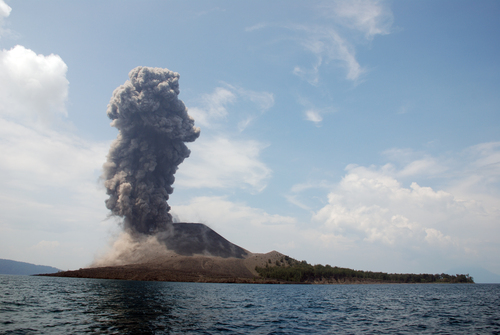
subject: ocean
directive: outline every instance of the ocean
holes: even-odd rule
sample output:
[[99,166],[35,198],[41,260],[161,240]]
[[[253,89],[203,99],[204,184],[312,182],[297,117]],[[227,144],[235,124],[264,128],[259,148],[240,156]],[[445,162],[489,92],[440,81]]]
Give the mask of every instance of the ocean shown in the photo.
[[368,285],[298,285],[226,284],[128,281],[0,275],[0,334],[73,334],[86,333],[109,334],[285,334],[361,334],[500,334],[500,284],[390,284]]

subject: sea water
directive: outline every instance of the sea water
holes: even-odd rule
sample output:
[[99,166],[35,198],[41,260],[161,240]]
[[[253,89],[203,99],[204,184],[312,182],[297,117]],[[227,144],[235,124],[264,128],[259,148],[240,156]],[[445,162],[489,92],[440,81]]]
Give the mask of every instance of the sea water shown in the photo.
[[226,333],[231,334],[327,334],[331,333],[410,334],[500,334],[500,284],[396,284],[368,285],[285,285],[148,282],[70,278],[61,278],[0,275],[0,334],[70,334],[87,333],[110,334],[180,334],[189,333],[212,334]]

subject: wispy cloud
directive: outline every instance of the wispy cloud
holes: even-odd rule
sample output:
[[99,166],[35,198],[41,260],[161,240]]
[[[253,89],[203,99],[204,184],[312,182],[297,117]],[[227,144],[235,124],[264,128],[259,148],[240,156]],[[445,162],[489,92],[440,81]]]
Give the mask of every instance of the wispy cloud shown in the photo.
[[[292,204],[302,209],[313,212],[313,206],[309,204],[305,204],[312,198],[317,200],[320,199],[322,193],[325,194],[333,187],[333,184],[328,182],[325,180],[321,180],[319,181],[310,181],[303,183],[296,184],[292,186],[289,193],[285,195],[286,200]],[[303,194],[308,192],[313,195],[307,198]]]
[[318,125],[323,119],[319,112],[314,110],[308,110],[305,112],[306,120],[311,121]]
[[4,20],[10,15],[11,11],[11,7],[7,5],[4,1],[5,0],[0,0],[0,37],[5,34],[9,32],[9,31],[4,29],[3,27],[5,23]]
[[259,23],[252,26],[245,28],[246,33],[247,32],[250,32],[262,29],[268,26],[268,24],[264,23]]
[[[238,125],[238,130],[243,131],[253,120],[257,115],[262,113],[271,108],[274,104],[274,97],[272,93],[268,92],[259,92],[228,84],[224,84],[224,87],[217,87],[212,94],[203,94],[199,100],[199,105],[194,107],[189,107],[189,113],[195,120],[197,125],[202,127],[215,128],[225,121],[229,114],[228,109],[231,104],[234,109],[232,113],[238,115],[241,119]],[[248,107],[242,109],[241,106],[236,104],[241,101],[245,102],[249,101],[254,107],[249,114]]]
[[297,36],[296,40],[305,50],[310,52],[317,58],[311,69],[306,69],[296,66],[292,72],[311,84],[316,86],[319,82],[319,71],[322,66],[334,61],[347,70],[346,79],[356,81],[365,71],[360,65],[356,59],[354,46],[344,38],[340,36],[336,29],[326,26],[315,26],[291,25],[287,28],[300,32],[302,36]]
[[384,1],[372,0],[353,0],[349,1],[335,1],[321,4],[319,7],[321,14],[334,20],[339,24],[354,30],[362,32],[367,40],[371,40],[377,35],[385,35],[390,33],[393,20],[392,12]]
[[329,20],[326,24],[308,25],[297,23],[259,23],[244,30],[249,32],[276,27],[284,28],[295,33],[287,38],[296,42],[306,51],[314,55],[315,60],[311,66],[302,66],[296,65],[293,69],[293,73],[302,79],[315,86],[319,84],[321,69],[332,62],[346,70],[346,79],[356,82],[367,71],[359,63],[356,57],[355,44],[359,41],[351,36],[353,32],[362,34],[364,40],[370,41],[377,35],[390,34],[393,19],[392,13],[385,2],[373,0],[358,0],[356,1],[335,1],[321,4],[313,8],[320,16]]
[[247,89],[234,85],[226,84],[226,86],[234,92],[235,92],[241,97],[246,100],[248,100],[255,104],[259,110],[263,112],[271,108],[274,104],[274,96],[272,93],[263,91],[259,92]]
[[189,108],[189,113],[195,120],[198,126],[211,127],[213,122],[225,118],[228,114],[226,106],[232,103],[236,100],[236,96],[230,91],[221,87],[217,87],[212,94],[204,94],[201,96],[200,103],[201,107],[193,107]]
[[331,108],[318,108],[312,103],[307,99],[301,96],[299,96],[298,100],[301,105],[305,107],[304,115],[306,120],[309,121],[313,122],[317,127],[321,126],[321,122],[323,121],[323,115],[334,112],[334,109],[330,107]]

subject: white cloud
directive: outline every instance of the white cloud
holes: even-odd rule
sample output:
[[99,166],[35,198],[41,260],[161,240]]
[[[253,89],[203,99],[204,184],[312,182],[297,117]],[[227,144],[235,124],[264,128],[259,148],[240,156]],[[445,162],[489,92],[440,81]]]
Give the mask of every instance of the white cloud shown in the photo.
[[389,34],[393,20],[393,14],[383,1],[371,0],[352,0],[350,1],[336,1],[320,6],[321,13],[326,16],[334,19],[341,24],[351,29],[357,30],[365,34],[365,38],[370,40],[376,35],[382,35]]
[[250,101],[256,105],[258,109],[264,112],[269,109],[274,105],[274,95],[269,92],[259,92],[247,89],[237,86],[227,84],[228,88],[235,92],[244,99]]
[[488,143],[484,143],[477,145],[471,147],[466,150],[466,154],[470,155],[474,159],[470,167],[483,173],[487,178],[488,182],[495,182],[500,180],[500,142],[490,142]]
[[283,252],[287,252],[294,248],[294,242],[300,242],[300,234],[295,225],[297,219],[287,216],[275,215],[269,214],[262,210],[250,207],[244,204],[232,202],[223,197],[198,197],[191,199],[189,203],[182,205],[172,206],[172,212],[176,214],[182,222],[203,222],[230,241],[252,252],[269,252],[273,248]]
[[440,174],[448,170],[448,168],[440,164],[434,159],[430,157],[425,157],[425,158],[413,161],[404,167],[405,168],[398,173],[401,176],[413,176],[421,174],[432,175]]
[[356,82],[367,71],[359,63],[357,59],[354,45],[361,41],[355,37],[360,31],[363,35],[361,42],[371,40],[377,35],[389,34],[393,20],[393,14],[383,1],[363,0],[356,0],[352,1],[337,1],[324,3],[313,8],[322,16],[330,20],[326,23],[314,25],[294,24],[266,24],[260,23],[244,29],[249,32],[271,27],[281,27],[297,33],[295,35],[287,38],[293,40],[314,56],[314,60],[311,66],[294,66],[293,73],[316,87],[319,83],[321,68],[333,62],[346,70],[346,79]]
[[[42,257],[53,259],[57,266],[67,268],[75,266],[75,262],[86,262],[90,260],[99,240],[95,238],[96,232],[104,233],[107,226],[103,222],[108,212],[104,206],[105,192],[97,182],[110,143],[92,142],[66,132],[67,126],[64,120],[68,93],[67,66],[58,55],[38,55],[34,52],[21,46],[17,46],[9,50],[0,50],[0,150],[2,156],[0,166],[0,252],[13,258],[30,262],[43,263]],[[82,238],[90,230],[95,236]]]
[[4,30],[3,27],[4,23],[4,19],[8,17],[9,16],[11,11],[11,7],[7,5],[4,1],[5,0],[0,0],[0,37],[4,34],[8,32],[8,30]]
[[56,231],[75,230],[89,224],[99,224],[107,215],[104,203],[105,193],[103,188],[98,185],[98,180],[108,147],[107,143],[95,143],[73,136],[46,129],[34,129],[15,122],[0,119],[0,151],[2,155],[0,162],[0,207],[1,214],[0,224],[15,229],[25,229],[29,227],[34,230]]
[[310,121],[313,122],[316,126],[320,126],[322,121],[323,121],[323,115],[334,112],[334,109],[330,107],[328,108],[318,108],[312,103],[307,99],[301,96],[298,97],[298,101],[305,109],[304,113],[306,121]]
[[[391,181],[383,177],[379,180],[368,178],[363,178],[357,175],[349,174],[341,181],[340,188],[328,195],[329,204],[324,207],[314,215],[313,219],[323,223],[326,230],[353,240],[374,243],[378,242],[389,245],[398,245],[405,248],[422,244],[431,232],[433,237],[440,236],[442,240],[450,240],[450,236],[445,238],[442,232],[435,228],[428,228],[424,225],[433,225],[438,223],[440,219],[449,215],[449,207],[455,207],[458,214],[462,208],[450,195],[443,191],[435,192],[429,188],[422,188],[414,182],[410,189],[402,188],[395,180]],[[431,241],[436,242],[436,237]]]
[[53,187],[69,189],[74,189],[77,184],[91,180],[94,184],[96,180],[95,174],[99,172],[107,150],[107,143],[93,143],[72,135],[52,129],[50,121],[66,115],[65,104],[68,92],[67,66],[58,55],[37,55],[32,51],[21,46],[17,46],[9,51],[0,51],[0,150],[2,154],[0,165],[2,189],[34,191],[38,191]]
[[252,26],[245,28],[245,31],[250,32],[257,30],[263,29],[264,28],[268,26],[268,24],[264,23],[259,23]]
[[215,120],[224,119],[228,113],[226,107],[226,105],[233,103],[236,98],[232,92],[222,87],[217,87],[212,94],[204,94],[201,98],[201,107],[195,107],[189,108],[189,114],[194,118],[197,125],[206,127],[210,127]]
[[500,212],[500,151],[500,142],[484,143],[470,147],[463,151],[459,161],[455,160],[451,160],[450,164],[460,167],[460,171],[454,171],[450,172],[451,178],[449,189],[455,194],[462,199],[473,199],[478,202],[483,204],[493,212],[495,211]]
[[295,25],[288,28],[302,33],[304,37],[296,37],[296,39],[303,48],[315,55],[316,59],[315,63],[311,69],[304,69],[297,65],[292,72],[313,85],[317,85],[319,81],[319,69],[324,65],[332,61],[336,61],[347,70],[346,78],[353,81],[357,80],[365,71],[356,60],[354,47],[345,39],[341,37],[337,31],[333,28],[324,26],[313,26]]
[[59,56],[55,55],[44,56],[18,45],[12,49],[0,51],[0,115],[6,117],[24,122],[50,124],[58,117],[67,115],[65,104],[68,93],[68,81],[66,77],[67,66]]
[[425,239],[428,243],[432,244],[436,244],[440,245],[453,243],[451,237],[449,236],[445,236],[439,231],[433,228],[427,228],[426,230],[425,228],[426,235]]
[[[500,143],[495,142],[472,146],[462,152],[441,157],[433,157],[425,153],[408,150],[392,149],[385,152],[386,156],[395,159],[390,163],[380,166],[363,167],[352,164],[346,167],[346,173],[340,182],[333,184],[324,181],[295,184],[286,197],[290,203],[308,211],[313,210],[311,225],[316,228],[308,230],[306,235],[319,242],[318,248],[332,252],[342,252],[343,260],[350,259],[351,264],[364,264],[364,268],[395,269],[387,263],[392,261],[394,266],[422,271],[444,271],[453,264],[474,264],[493,269],[498,268],[498,260],[491,255],[500,253],[498,242],[500,235],[500,191],[498,182],[500,178]],[[325,190],[329,190],[326,205],[319,198],[314,205],[311,200]],[[440,187],[425,185],[432,182]],[[366,262],[360,260],[366,256]],[[419,177],[419,182],[413,181]]]
[[191,152],[191,157],[184,162],[180,167],[176,175],[176,185],[184,187],[199,188],[205,187],[212,188],[249,188],[255,191],[261,191],[267,186],[267,181],[271,175],[271,171],[264,163],[259,160],[259,156],[260,152],[265,146],[256,141],[231,140],[224,137],[217,137],[213,138],[205,138],[190,145]]
[[[260,192],[267,186],[267,182],[271,175],[271,171],[259,158],[260,153],[267,145],[255,140],[239,140],[236,135],[228,135],[234,133],[234,128],[241,132],[253,122],[256,118],[274,105],[274,97],[272,93],[266,92],[259,92],[224,83],[225,87],[217,87],[212,94],[204,94],[200,100],[200,107],[189,108],[189,112],[193,117],[197,125],[204,127],[202,138],[190,145],[191,155],[180,167],[176,175],[176,186],[191,188],[237,189],[247,189],[253,192]],[[230,112],[226,107],[230,104],[232,105]]]
[[313,110],[308,110],[305,112],[306,120],[314,122],[316,124],[320,124],[323,119],[321,115],[317,111]]
[[227,107],[229,105],[233,105],[233,113],[244,118],[238,124],[238,130],[242,131],[252,122],[255,117],[255,113],[251,112],[249,116],[247,111],[248,107],[243,109],[242,105],[237,103],[241,101],[246,102],[250,101],[260,113],[263,113],[274,105],[274,97],[272,93],[266,92],[258,92],[225,83],[225,87],[217,87],[212,94],[203,94],[200,100],[200,106],[192,107],[189,108],[189,114],[194,118],[197,125],[209,128],[217,128],[221,123],[227,119],[229,113]]
[[11,121],[0,119],[0,149],[3,158],[0,163],[0,170],[3,176],[10,176],[4,179],[2,184],[14,186],[27,190],[42,189],[48,186],[52,186],[72,188],[75,182],[81,182],[100,170],[107,151],[108,143],[92,143],[72,135],[65,134],[46,129],[33,129]]
[[[383,152],[383,155],[390,159],[393,162],[388,164],[383,168],[387,171],[392,171],[392,173],[397,173],[397,177],[408,177],[421,175],[432,176],[436,176],[441,175],[445,172],[451,169],[447,166],[450,162],[433,157],[423,152],[418,152],[408,149],[392,148]],[[398,171],[393,163],[401,167]]]
[[9,16],[11,11],[11,7],[7,5],[4,1],[5,0],[0,0],[0,18],[5,18]]

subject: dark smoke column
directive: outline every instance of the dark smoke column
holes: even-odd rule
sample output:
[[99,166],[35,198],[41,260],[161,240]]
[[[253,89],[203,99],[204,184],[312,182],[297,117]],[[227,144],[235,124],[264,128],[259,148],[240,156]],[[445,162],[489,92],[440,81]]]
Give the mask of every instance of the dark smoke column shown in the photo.
[[177,168],[190,153],[184,142],[191,142],[199,138],[200,130],[194,126],[194,121],[188,114],[184,103],[178,99],[179,89],[179,74],[166,69],[143,67],[137,67],[129,73],[129,80],[115,90],[108,106],[107,115],[112,120],[111,125],[119,130],[118,138],[112,143],[104,168],[105,186],[110,199],[106,200],[106,207],[111,210],[113,215],[124,217],[125,227],[139,233],[150,234],[164,229],[172,220],[167,202],[169,195],[173,192],[174,174]]

